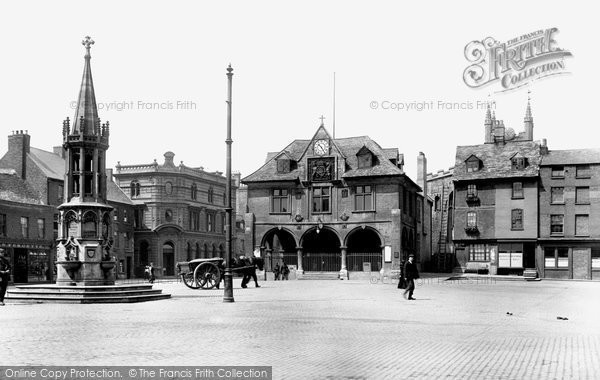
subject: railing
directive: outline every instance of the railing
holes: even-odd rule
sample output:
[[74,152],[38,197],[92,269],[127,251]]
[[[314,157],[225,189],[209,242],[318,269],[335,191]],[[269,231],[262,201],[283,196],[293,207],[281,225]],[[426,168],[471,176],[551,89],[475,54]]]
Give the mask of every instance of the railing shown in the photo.
[[286,265],[292,265],[297,266],[298,264],[298,257],[297,253],[293,252],[295,253],[283,253],[283,260]]
[[304,253],[303,258],[303,270],[308,271],[331,272],[335,272],[340,271],[341,267],[341,253]]
[[363,263],[370,263],[371,271],[376,272],[380,271],[382,266],[382,255],[381,251],[376,253],[347,253],[347,271],[363,271]]

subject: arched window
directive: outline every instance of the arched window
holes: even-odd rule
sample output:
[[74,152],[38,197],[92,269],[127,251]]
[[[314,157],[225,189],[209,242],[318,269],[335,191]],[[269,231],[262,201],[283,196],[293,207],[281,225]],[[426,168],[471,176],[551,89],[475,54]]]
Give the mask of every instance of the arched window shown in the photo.
[[209,232],[213,232],[214,230],[214,217],[212,213],[208,213],[206,214],[207,218],[207,231]]
[[197,198],[197,186],[196,184],[192,184],[191,187],[191,198],[192,200],[196,200]]
[[214,197],[214,190],[212,186],[208,188],[208,203],[213,203]]
[[77,216],[75,212],[74,211],[70,211],[65,215],[64,220],[64,225],[66,228],[66,234],[64,234],[68,237],[71,236],[76,237],[77,233]]
[[165,221],[168,222],[172,222],[173,218],[173,214],[172,210],[169,209],[165,211]]
[[132,198],[140,195],[140,183],[136,180],[135,180],[131,182],[130,187],[130,193]]
[[439,195],[436,195],[434,199],[434,211],[440,211],[440,199]]
[[91,211],[89,211],[84,214],[83,221],[83,236],[84,238],[89,237],[96,237],[97,235],[97,218],[95,213]]

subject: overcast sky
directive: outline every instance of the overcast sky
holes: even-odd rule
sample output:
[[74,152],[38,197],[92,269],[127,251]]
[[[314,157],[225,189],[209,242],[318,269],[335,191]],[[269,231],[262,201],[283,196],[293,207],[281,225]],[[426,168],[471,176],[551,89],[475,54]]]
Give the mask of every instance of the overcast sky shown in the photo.
[[[502,42],[541,29],[556,27],[561,31],[554,36],[558,46],[574,54],[564,61],[569,75],[554,76],[531,84],[535,139],[547,138],[550,149],[599,147],[596,103],[599,84],[596,10],[594,6],[560,2],[427,2],[305,2],[86,1],[3,2],[0,6],[0,116],[0,155],[7,151],[7,136],[14,130],[28,130],[34,147],[49,150],[61,143],[62,120],[75,114],[72,103],[77,99],[85,55],[81,40],[89,34],[96,42],[91,51],[93,75],[100,117],[111,122],[110,148],[107,153],[108,165],[150,163],[156,158],[162,164],[165,151],[175,152],[175,162],[225,171],[226,103],[226,67],[230,62],[234,69],[233,98],[233,169],[248,175],[263,165],[267,152],[281,150],[294,139],[311,139],[324,114],[326,127],[332,132],[333,75],[336,71],[336,137],[368,135],[385,148],[396,147],[405,155],[407,173],[416,180],[416,157],[420,150],[427,155],[429,172],[448,168],[454,164],[455,146],[483,143],[484,109],[477,109],[477,101],[495,100],[497,117],[505,120],[506,126],[522,131],[528,89],[496,94],[499,85],[477,89],[466,87],[462,73],[469,64],[463,50],[470,41],[493,37]],[[433,109],[402,111],[373,109],[370,102],[386,102],[434,102]],[[474,109],[440,109],[439,102],[474,104]],[[163,103],[164,109],[145,103]]]

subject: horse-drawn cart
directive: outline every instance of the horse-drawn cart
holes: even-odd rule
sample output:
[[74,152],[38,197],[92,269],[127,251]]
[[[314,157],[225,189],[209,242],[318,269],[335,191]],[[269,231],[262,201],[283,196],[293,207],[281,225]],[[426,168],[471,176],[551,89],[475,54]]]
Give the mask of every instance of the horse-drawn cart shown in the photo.
[[183,281],[186,286],[192,289],[211,289],[215,287],[218,288],[224,272],[224,258],[205,258],[203,259],[195,259],[188,262],[182,262],[176,263]]
[[[186,286],[192,289],[211,289],[215,287],[218,289],[220,283],[223,279],[225,268],[225,259],[219,257],[215,258],[211,258],[195,259],[188,262],[178,262],[177,267],[182,280]],[[245,288],[250,279],[253,279],[256,287],[259,287],[255,272],[257,268],[262,271],[264,266],[264,260],[261,258],[241,258],[236,260],[232,260],[232,265],[231,270],[243,276],[241,287]]]

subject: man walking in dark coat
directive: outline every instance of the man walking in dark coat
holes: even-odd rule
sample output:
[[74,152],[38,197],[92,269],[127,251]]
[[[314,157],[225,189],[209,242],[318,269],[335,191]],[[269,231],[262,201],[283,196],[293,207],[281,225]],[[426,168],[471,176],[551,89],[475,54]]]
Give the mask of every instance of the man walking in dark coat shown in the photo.
[[[406,279],[407,283],[407,287],[403,294],[403,296],[409,300],[416,300],[412,297],[415,287],[414,280],[419,278],[418,268],[414,262],[414,254],[410,254],[408,260],[405,265],[404,270],[404,275]],[[406,297],[408,293],[408,298]]]
[[10,262],[5,256],[5,251],[0,249],[0,306],[4,306],[4,299],[8,283],[10,279],[10,273],[11,267]]

